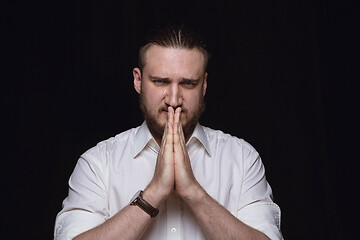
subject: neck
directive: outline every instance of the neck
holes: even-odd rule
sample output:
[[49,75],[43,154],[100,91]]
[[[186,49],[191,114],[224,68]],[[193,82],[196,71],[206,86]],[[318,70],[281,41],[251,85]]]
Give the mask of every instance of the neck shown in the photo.
[[[160,138],[161,137],[157,137],[152,133],[151,129],[150,131],[151,133],[156,142],[157,142],[158,146],[162,147],[161,146],[162,137]],[[186,137],[185,135],[185,143],[187,143],[190,138],[191,134],[192,136],[193,130],[190,135],[189,133]]]

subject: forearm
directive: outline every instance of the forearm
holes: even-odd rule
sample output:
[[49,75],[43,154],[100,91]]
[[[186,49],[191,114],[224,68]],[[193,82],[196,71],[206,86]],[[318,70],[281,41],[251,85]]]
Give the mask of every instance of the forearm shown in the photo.
[[[145,212],[137,206],[132,205],[128,205],[116,214],[111,218],[102,224],[81,234],[73,239],[77,240],[104,239],[108,240],[113,239],[124,239],[128,240],[133,239],[140,239],[143,234],[151,223],[153,219]],[[143,194],[144,199],[146,199],[149,203],[158,208],[163,201],[158,198],[153,197],[157,195],[150,190],[146,189]]]
[[242,222],[234,216],[226,209],[218,203],[212,198],[200,187],[196,191],[195,197],[191,197],[184,199],[188,206],[189,206],[207,238],[208,240],[217,239],[257,239],[255,240],[264,239],[269,239],[266,235],[259,231],[249,226]]

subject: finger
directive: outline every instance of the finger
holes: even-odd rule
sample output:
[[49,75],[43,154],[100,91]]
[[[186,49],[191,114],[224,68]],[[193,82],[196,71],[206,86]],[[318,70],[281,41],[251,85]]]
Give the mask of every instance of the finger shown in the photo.
[[185,142],[184,133],[182,128],[181,119],[181,111],[182,111],[181,107],[178,107],[175,112],[174,121],[174,131],[177,131],[177,133],[179,136],[179,143],[185,146]]
[[180,119],[181,115],[181,111],[182,111],[181,107],[178,107],[175,112],[174,119],[174,132],[175,130],[178,135],[179,133],[179,127],[181,127],[181,119],[180,121],[181,117]]
[[183,108],[179,107],[177,108],[176,108],[174,116],[174,124],[179,125],[177,124],[181,124],[180,119],[180,117],[182,109]]
[[163,134],[161,142],[161,146],[159,147],[163,148],[166,142],[166,140],[168,133],[168,126],[169,128],[168,123],[166,123]]
[[168,107],[168,119],[167,124],[168,128],[167,129],[166,140],[165,147],[167,147],[168,152],[172,152],[173,150],[173,146],[172,148],[173,142],[173,136],[174,132],[173,127],[174,111],[172,107]]
[[180,107],[176,109],[174,119],[174,150],[176,154],[180,153],[182,150],[181,144],[181,140],[180,131],[179,131],[181,127],[180,117],[181,113],[181,109]]
[[[174,109],[172,107],[168,107],[168,119],[167,124],[169,125],[169,129],[168,136],[170,140],[170,134],[172,138],[173,135],[173,131],[174,119]],[[172,144],[172,140],[171,138],[171,142]]]
[[178,130],[180,138],[180,142],[183,147],[185,147],[186,141],[185,142],[184,132],[181,124],[179,124],[179,126]]
[[174,124],[174,115],[175,113],[173,108],[172,107],[168,107],[168,123],[173,124]]
[[166,145],[169,144],[171,144],[173,140],[172,137],[173,133],[173,129],[172,122],[174,122],[170,119],[173,119],[173,113],[169,107],[168,109],[167,118],[167,122],[164,129],[164,133],[163,134],[160,149],[161,147],[161,151],[163,154]]
[[179,124],[178,132],[181,149],[184,155],[185,155],[185,158],[186,160],[188,155],[186,147],[186,143],[183,130],[182,127],[182,126],[183,125]]

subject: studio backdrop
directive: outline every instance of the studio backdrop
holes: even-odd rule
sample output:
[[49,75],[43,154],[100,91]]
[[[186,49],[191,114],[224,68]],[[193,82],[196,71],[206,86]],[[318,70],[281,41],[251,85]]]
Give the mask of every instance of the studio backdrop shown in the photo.
[[171,23],[182,23],[198,32],[203,38],[211,55],[208,71],[208,89],[206,95],[206,110],[200,121],[203,125],[226,132],[246,140],[258,150],[265,166],[267,179],[272,187],[275,201],[282,209],[281,227],[285,239],[354,239],[359,220],[356,213],[359,209],[357,202],[358,182],[357,164],[359,143],[357,130],[359,103],[357,83],[359,79],[358,3],[354,1],[349,3],[330,1],[141,1],[133,1],[7,2],[2,10],[3,28],[3,55],[1,101],[3,105],[1,131],[3,142],[1,166],[2,198],[2,239],[51,239],[56,215],[61,209],[62,200],[67,196],[67,182],[80,155],[98,142],[141,124],[143,120],[138,104],[138,96],[133,87],[132,69],[137,66],[138,50],[148,32]]

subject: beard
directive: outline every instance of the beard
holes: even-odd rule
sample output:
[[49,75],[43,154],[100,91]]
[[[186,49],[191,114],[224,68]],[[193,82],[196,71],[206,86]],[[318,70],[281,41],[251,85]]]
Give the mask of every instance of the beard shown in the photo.
[[[157,120],[156,115],[161,115],[163,111],[167,111],[168,107],[167,105],[161,106],[156,114],[151,114],[149,110],[147,109],[143,93],[141,92],[140,91],[139,99],[140,107],[144,118],[151,133],[155,139],[162,139],[162,138],[164,131],[165,125],[160,124]],[[205,101],[203,96],[199,100],[198,107],[194,112],[193,116],[190,116],[190,119],[183,125],[182,126],[184,134],[185,139],[188,140],[191,135],[192,134],[197,123],[200,117],[205,110]],[[182,107],[182,113],[186,113],[189,111],[188,110]]]

